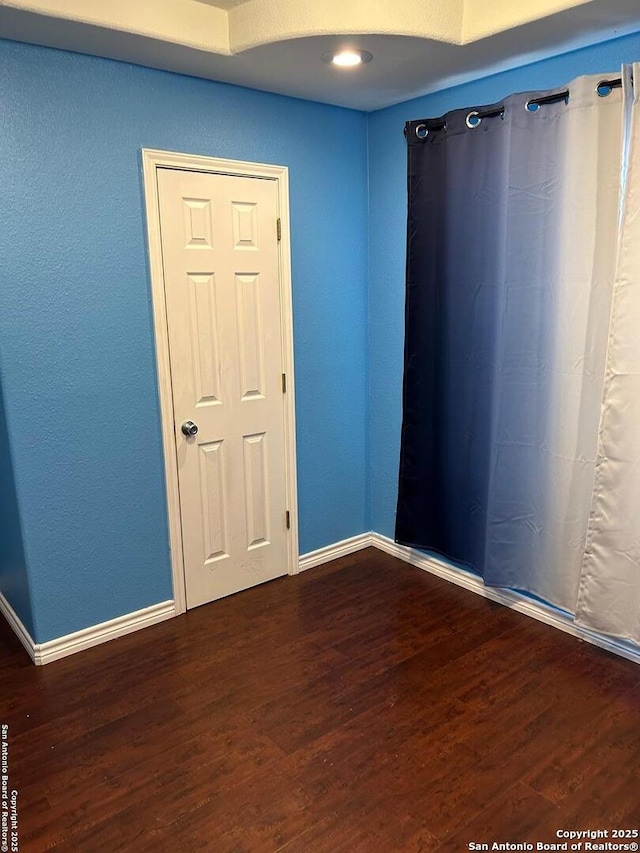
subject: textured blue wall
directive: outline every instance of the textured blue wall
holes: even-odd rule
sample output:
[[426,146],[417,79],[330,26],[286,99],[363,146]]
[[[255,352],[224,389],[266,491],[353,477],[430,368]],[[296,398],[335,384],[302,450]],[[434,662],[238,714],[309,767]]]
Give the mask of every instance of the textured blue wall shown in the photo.
[[[3,188],[0,233],[0,355],[4,408],[0,422],[0,586],[38,643],[172,597],[139,158],[140,148],[147,146],[290,166],[301,552],[309,551],[371,528],[392,536],[395,509],[402,366],[406,195],[404,122],[460,106],[494,101],[512,91],[558,85],[579,74],[607,70],[640,56],[640,33],[425,97],[370,115],[82,56],[0,41],[0,184]],[[369,128],[369,219],[367,215],[367,123]],[[9,444],[16,480],[11,478]]]
[[[287,165],[290,169],[300,531],[302,553],[366,530],[367,368],[366,312],[367,184],[367,119],[365,114],[84,56],[0,41],[0,184],[4,190],[0,215],[2,384],[26,551],[37,642],[42,642],[172,597],[140,170],[140,148],[147,147]],[[13,603],[30,626],[23,588],[8,590]]]
[[0,384],[0,591],[12,605],[14,610],[29,632],[33,635],[34,626],[21,526],[4,406],[2,388]]
[[640,33],[621,38],[445,90],[370,114],[369,121],[369,304],[370,346],[369,351],[370,415],[369,459],[370,519],[372,530],[393,537],[397,489],[403,360],[406,202],[406,144],[402,133],[405,121],[438,116],[451,109],[496,102],[512,92],[549,88],[562,85],[578,75],[619,70],[621,63],[640,59]]

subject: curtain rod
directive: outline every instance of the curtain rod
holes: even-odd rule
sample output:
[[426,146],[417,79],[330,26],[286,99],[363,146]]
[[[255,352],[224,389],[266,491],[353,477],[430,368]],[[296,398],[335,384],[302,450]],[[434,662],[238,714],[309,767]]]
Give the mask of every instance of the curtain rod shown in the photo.
[[[571,92],[567,89],[560,92],[529,99],[525,105],[526,109],[531,111],[531,105],[536,108],[543,105],[564,101],[568,103]],[[484,110],[472,110],[467,117],[467,123],[469,127],[474,127],[481,119],[504,115],[504,105],[490,107]],[[426,120],[416,126],[416,136],[420,139],[425,139],[429,132],[446,128],[446,117],[441,117],[437,119]],[[610,79],[602,79],[596,85],[595,90],[599,96],[605,97],[614,89],[622,87],[622,77]],[[406,138],[408,127],[411,122],[406,122],[403,132]],[[478,120],[473,125],[468,122],[473,117]]]

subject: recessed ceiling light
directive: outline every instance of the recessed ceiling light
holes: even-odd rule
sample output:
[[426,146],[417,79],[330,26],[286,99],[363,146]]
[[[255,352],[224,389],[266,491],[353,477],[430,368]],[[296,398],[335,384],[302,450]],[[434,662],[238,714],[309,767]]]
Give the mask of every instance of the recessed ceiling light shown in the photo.
[[353,49],[343,49],[345,50],[330,51],[322,55],[322,61],[332,64],[342,68],[352,68],[371,61],[373,57],[371,53],[365,50]]

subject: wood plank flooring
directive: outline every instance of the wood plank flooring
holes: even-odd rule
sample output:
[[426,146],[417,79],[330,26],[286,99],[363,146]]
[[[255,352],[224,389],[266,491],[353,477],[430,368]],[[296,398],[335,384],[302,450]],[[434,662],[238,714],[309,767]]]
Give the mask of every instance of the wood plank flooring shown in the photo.
[[0,722],[9,725],[10,787],[18,789],[20,851],[214,851],[218,853],[305,853],[469,850],[469,842],[556,842],[558,830],[640,829],[640,667],[442,581],[370,548],[297,577],[279,580],[199,609],[173,620],[41,668],[34,667],[6,624],[0,620]]

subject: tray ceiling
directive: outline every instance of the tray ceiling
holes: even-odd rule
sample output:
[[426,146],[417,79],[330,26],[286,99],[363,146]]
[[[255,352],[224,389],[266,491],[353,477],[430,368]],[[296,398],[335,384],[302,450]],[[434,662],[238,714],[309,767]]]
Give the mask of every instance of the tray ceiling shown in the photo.
[[[640,0],[507,0],[319,0],[138,0],[126,3],[109,0],[0,0],[0,37],[71,50],[358,109],[373,110],[476,77],[640,29]],[[355,47],[372,52],[374,60],[364,66],[342,71],[321,61],[323,54],[340,47]]]

